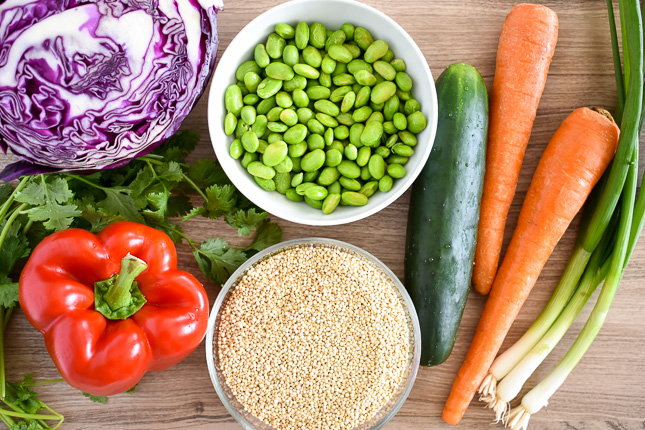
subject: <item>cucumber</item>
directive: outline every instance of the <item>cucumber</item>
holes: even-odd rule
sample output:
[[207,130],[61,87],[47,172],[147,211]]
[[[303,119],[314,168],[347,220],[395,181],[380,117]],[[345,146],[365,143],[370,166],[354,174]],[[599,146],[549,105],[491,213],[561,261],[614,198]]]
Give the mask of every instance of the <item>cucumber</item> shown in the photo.
[[449,66],[436,81],[438,104],[438,124],[435,141],[427,163],[413,186],[408,220],[405,265],[405,284],[415,306],[421,324],[421,366],[432,366],[444,362],[452,351],[470,287],[477,233],[480,205],[485,169],[485,157],[488,123],[488,99],[485,85],[476,68],[462,63],[456,63]]

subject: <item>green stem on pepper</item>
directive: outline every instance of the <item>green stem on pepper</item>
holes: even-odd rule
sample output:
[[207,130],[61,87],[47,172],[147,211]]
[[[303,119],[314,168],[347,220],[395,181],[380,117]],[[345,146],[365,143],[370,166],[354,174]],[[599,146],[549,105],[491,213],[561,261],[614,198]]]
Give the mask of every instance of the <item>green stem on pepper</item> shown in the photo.
[[142,260],[130,254],[129,254],[121,260],[121,272],[107,280],[96,282],[95,287],[95,309],[109,319],[125,319],[136,313],[146,302],[134,279],[147,269],[148,265]]

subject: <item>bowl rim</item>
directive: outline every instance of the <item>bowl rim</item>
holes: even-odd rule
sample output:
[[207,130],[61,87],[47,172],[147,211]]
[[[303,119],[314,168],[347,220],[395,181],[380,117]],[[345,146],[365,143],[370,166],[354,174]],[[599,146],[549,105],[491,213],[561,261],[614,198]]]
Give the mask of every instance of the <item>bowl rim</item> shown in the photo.
[[[429,135],[418,165],[412,170],[407,172],[400,187],[387,193],[387,197],[381,202],[373,206],[351,207],[352,211],[343,217],[335,218],[330,218],[321,213],[319,217],[312,219],[306,219],[285,208],[280,204],[265,207],[257,203],[256,194],[238,179],[236,172],[227,171],[227,163],[219,163],[233,184],[244,196],[255,204],[273,215],[291,222],[305,225],[320,226],[340,225],[357,221],[370,216],[388,207],[409,189],[421,172],[426,163],[432,149],[436,134],[438,115],[438,103],[434,78],[423,53],[416,43],[404,28],[386,14],[375,8],[355,0],[324,0],[330,6],[335,3],[340,7],[347,5],[360,8],[369,13],[376,14],[386,21],[393,27],[399,30],[405,40],[410,46],[410,50],[406,51],[406,55],[414,55],[420,59],[422,66],[419,72],[429,83],[430,93],[427,100],[423,101],[424,105],[429,104],[428,110],[433,113],[428,119],[427,128]],[[248,33],[252,33],[254,27],[263,21],[268,14],[273,14],[297,4],[318,3],[323,0],[290,0],[267,10],[255,18],[242,28],[231,41],[222,55],[214,72],[208,100],[207,119],[211,143],[217,158],[230,156],[227,151],[216,141],[220,138],[221,124],[224,118],[213,119],[215,106],[224,102],[214,94],[221,91],[221,85],[216,85],[217,81],[226,82],[230,81],[230,76],[220,76],[222,68],[218,66],[223,62],[227,62],[237,51],[237,45],[242,45],[242,41]],[[258,186],[254,184],[258,191],[264,191]]]
[[334,239],[319,237],[304,238],[288,240],[269,247],[253,256],[239,267],[228,279],[217,296],[212,308],[205,337],[206,359],[210,378],[220,401],[235,420],[246,430],[255,430],[256,428],[232,405],[222,387],[215,368],[214,352],[213,348],[215,324],[225,297],[231,288],[242,275],[251,267],[268,255],[278,253],[283,249],[299,245],[313,245],[318,244],[330,246],[336,246],[355,253],[365,258],[380,269],[389,279],[400,295],[410,319],[413,337],[413,350],[408,381],[392,409],[380,419],[371,430],[375,430],[382,427],[396,415],[405,402],[411,391],[417,376],[419,368],[421,351],[421,341],[420,324],[417,313],[411,298],[403,284],[387,265],[370,253],[359,247],[346,242]]

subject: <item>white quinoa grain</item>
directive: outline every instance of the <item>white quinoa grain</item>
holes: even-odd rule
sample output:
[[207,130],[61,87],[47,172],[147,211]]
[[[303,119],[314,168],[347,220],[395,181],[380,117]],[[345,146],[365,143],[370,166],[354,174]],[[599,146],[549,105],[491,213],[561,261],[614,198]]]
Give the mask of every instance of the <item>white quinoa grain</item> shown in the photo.
[[410,330],[403,307],[393,285],[377,267],[361,256],[335,247],[317,247],[307,246],[289,249],[272,256],[249,269],[239,282],[222,309],[217,341],[219,364],[227,384],[237,399],[249,413],[279,430],[322,429],[350,429],[372,418],[392,397],[403,379],[408,365],[410,346]]

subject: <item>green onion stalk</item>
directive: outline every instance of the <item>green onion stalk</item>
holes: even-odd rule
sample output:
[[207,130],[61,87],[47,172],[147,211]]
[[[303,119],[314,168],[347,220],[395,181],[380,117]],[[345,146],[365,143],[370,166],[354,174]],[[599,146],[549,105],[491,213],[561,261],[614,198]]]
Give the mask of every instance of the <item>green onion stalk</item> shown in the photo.
[[[641,127],[643,110],[641,109],[643,96],[642,69],[642,27],[639,3],[633,0],[620,1],[621,15],[626,16],[622,10],[627,9],[628,17],[624,24],[632,33],[626,40],[624,51],[627,65],[630,60],[632,64],[630,79],[629,92],[625,98],[620,55],[611,0],[608,0],[608,6],[618,97],[618,107],[615,114],[616,119],[621,125],[621,132],[616,153],[610,168],[595,188],[590,197],[575,248],[559,282],[542,312],[523,336],[515,344],[496,359],[479,389],[480,400],[487,402],[489,407],[499,411],[505,405],[497,395],[497,385],[541,340],[562,312],[574,293],[592,255],[598,246],[615,211],[631,165],[637,158],[635,148]],[[639,237],[636,232],[642,229],[645,206],[645,196],[639,195],[634,219],[639,222],[639,227],[632,230],[631,243]]]

